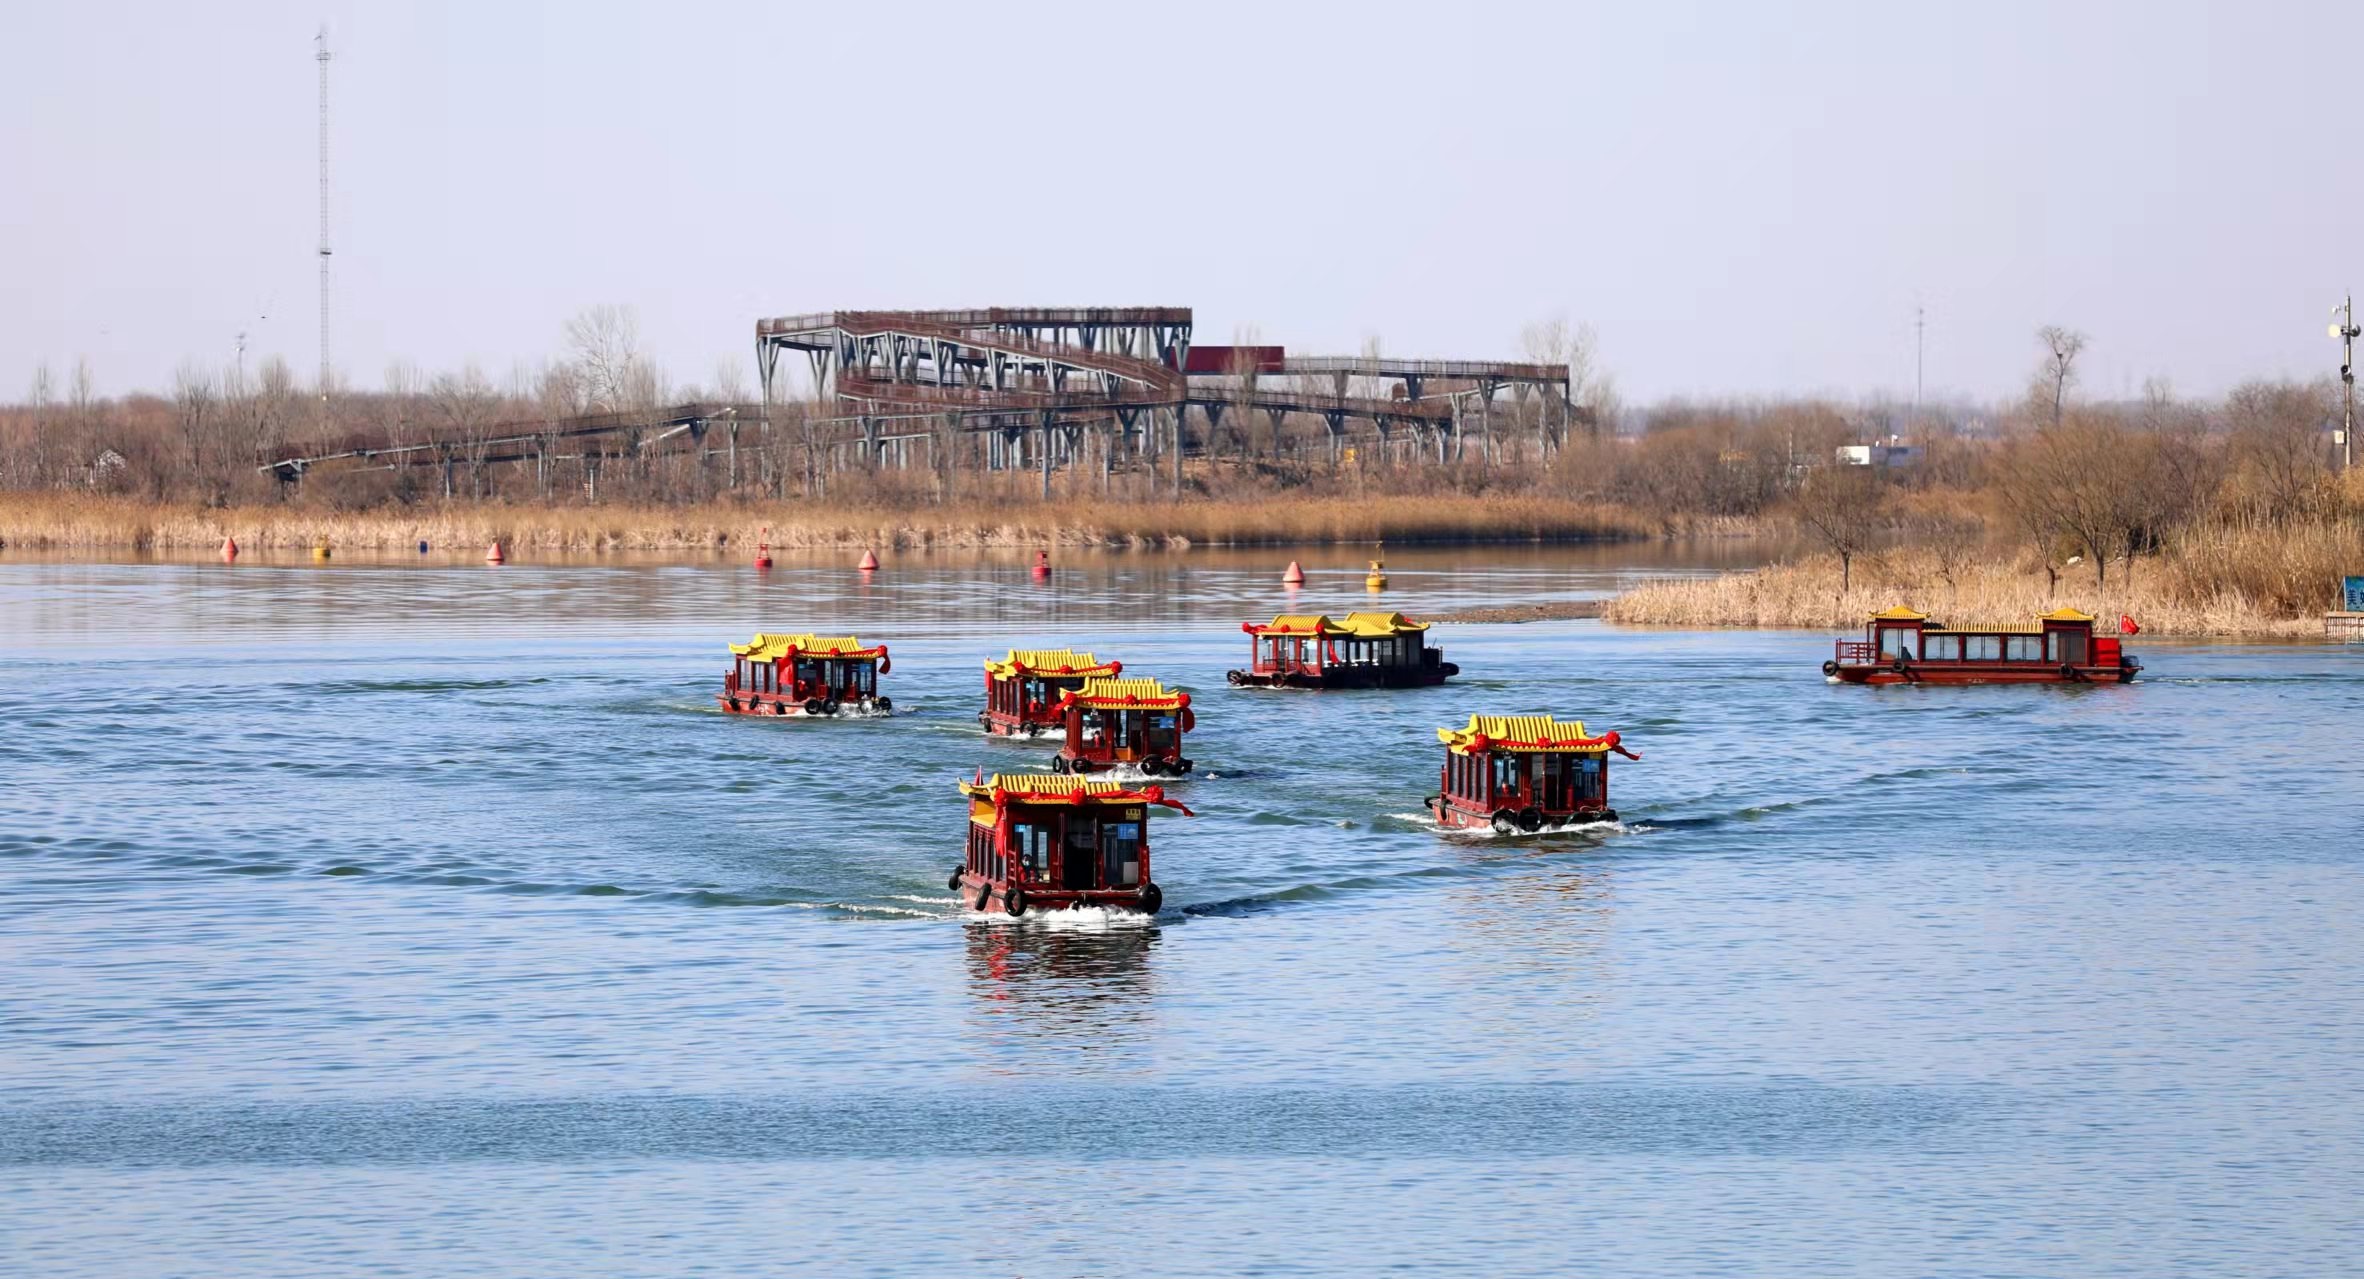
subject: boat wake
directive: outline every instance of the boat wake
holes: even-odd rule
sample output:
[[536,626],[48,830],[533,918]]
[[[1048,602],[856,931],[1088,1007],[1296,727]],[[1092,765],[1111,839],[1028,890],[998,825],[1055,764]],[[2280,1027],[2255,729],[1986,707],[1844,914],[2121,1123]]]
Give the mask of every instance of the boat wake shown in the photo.
[[1557,835],[1581,835],[1594,836],[1637,833],[1650,828],[1630,825],[1623,821],[1596,820],[1557,827],[1547,826],[1536,831],[1495,832],[1491,827],[1455,828],[1443,826],[1431,813],[1424,811],[1415,813],[1390,813],[1386,817],[1447,836],[1487,840],[1537,839]]

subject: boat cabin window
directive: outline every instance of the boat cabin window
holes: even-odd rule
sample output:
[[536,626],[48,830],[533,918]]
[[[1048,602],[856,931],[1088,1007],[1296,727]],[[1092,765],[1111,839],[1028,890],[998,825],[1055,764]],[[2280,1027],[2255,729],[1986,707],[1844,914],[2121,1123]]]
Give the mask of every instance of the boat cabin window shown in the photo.
[[1138,820],[1105,822],[1100,825],[1103,886],[1110,888],[1132,888],[1139,886],[1143,823]]
[[1506,801],[1516,797],[1522,786],[1522,781],[1531,757],[1512,754],[1495,755],[1493,763],[1493,796]]
[[1959,661],[1962,656],[1962,638],[1958,635],[1941,635],[1932,634],[1923,636],[1923,659],[1933,661]]
[[1878,629],[1880,638],[1879,650],[1882,655],[1891,658],[1900,656],[1910,659],[1917,657],[1916,644],[1918,633],[1914,628],[1883,627]]
[[1975,661],[2000,661],[2002,656],[2002,637],[1998,635],[1969,635],[1963,637],[1965,659]]
[[1603,796],[1604,762],[1599,756],[1556,753],[1541,758],[1542,774],[1537,803],[1548,811],[1570,811],[1586,803],[1597,803]]
[[1049,856],[1053,840],[1052,827],[1046,822],[1012,822],[1007,846],[1012,860],[1028,879],[1044,880],[1048,878]]
[[800,657],[793,662],[792,679],[798,685],[811,684],[820,677],[820,664],[813,659]]
[[2005,638],[2006,660],[2034,662],[2042,660],[2042,637],[2038,635],[2010,635]]
[[2087,663],[2088,634],[2080,630],[2055,630],[2045,633],[2047,661],[2065,664],[2083,665]]

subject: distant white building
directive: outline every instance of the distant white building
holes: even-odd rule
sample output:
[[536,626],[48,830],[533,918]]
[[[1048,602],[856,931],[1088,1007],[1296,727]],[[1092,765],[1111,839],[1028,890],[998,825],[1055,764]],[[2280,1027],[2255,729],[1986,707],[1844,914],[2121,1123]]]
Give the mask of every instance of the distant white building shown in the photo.
[[1902,441],[1900,437],[1891,435],[1885,442],[1839,446],[1836,450],[1836,459],[1839,465],[1874,467],[1903,467],[1918,460],[1919,449]]

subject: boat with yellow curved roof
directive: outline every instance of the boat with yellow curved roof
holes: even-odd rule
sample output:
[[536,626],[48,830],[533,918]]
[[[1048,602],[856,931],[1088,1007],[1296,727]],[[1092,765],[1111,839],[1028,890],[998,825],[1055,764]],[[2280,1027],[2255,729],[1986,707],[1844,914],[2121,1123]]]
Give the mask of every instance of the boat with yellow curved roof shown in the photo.
[[878,679],[892,670],[887,645],[864,645],[856,636],[758,633],[750,643],[729,645],[735,660],[716,699],[726,713],[775,716],[833,717],[850,714],[886,714],[892,711],[892,699],[878,692]]
[[1166,807],[1190,817],[1191,811],[1155,785],[1136,787],[1116,782],[1040,774],[1002,774],[987,778],[981,773],[958,787],[970,804],[964,860],[950,875],[947,887],[975,911],[1020,916],[1034,909],[1104,907],[1155,915],[1162,907],[1162,891],[1152,880],[1148,823],[1151,808]]
[[991,736],[1034,737],[1057,732],[1063,723],[1057,709],[1062,697],[1083,687],[1087,679],[1117,677],[1123,670],[1121,661],[1102,661],[1093,654],[1065,649],[1011,649],[1003,659],[988,659],[984,662],[986,707],[978,713],[979,722]]
[[1192,772],[1195,763],[1182,753],[1184,734],[1196,726],[1189,692],[1168,689],[1155,678],[1092,678],[1062,699],[1055,709],[1064,726],[1065,742],[1053,763],[1054,771],[1079,775],[1130,768],[1148,777],[1179,777]]
[[1463,728],[1439,728],[1436,734],[1446,749],[1439,791],[1424,802],[1441,827],[1452,829],[1490,828],[1503,835],[1617,819],[1608,801],[1608,758],[1612,753],[1639,760],[1614,730],[1594,735],[1581,720],[1559,721],[1548,715],[1490,716],[1473,714]]
[[2131,683],[2143,665],[2123,648],[2123,637],[2139,630],[2130,617],[2121,617],[2119,635],[2095,634],[2095,616],[2065,606],[2036,618],[2036,626],[2024,629],[1950,628],[1911,608],[1897,606],[1869,616],[1864,640],[1838,640],[1833,658],[1823,662],[1822,671],[1829,682],[1858,684]]
[[1226,674],[1234,686],[1325,688],[1414,687],[1435,685],[1460,672],[1458,665],[1443,660],[1442,650],[1426,643],[1430,624],[1393,612],[1353,612],[1338,620],[1325,615],[1278,615],[1269,623],[1242,623],[1242,630],[1251,636],[1251,665]]

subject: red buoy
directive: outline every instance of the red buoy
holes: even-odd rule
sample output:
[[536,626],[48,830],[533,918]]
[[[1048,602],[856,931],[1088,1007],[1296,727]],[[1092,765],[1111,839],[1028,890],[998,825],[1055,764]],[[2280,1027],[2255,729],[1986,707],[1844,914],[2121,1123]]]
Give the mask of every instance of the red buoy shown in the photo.
[[1292,560],[1288,566],[1282,578],[1282,584],[1290,586],[1301,586],[1305,581],[1305,576],[1298,562]]
[[486,562],[490,564],[501,564],[505,562],[505,556],[500,542],[496,540],[490,544],[485,557]]
[[875,572],[879,569],[879,562],[873,551],[866,549],[858,565],[858,570],[866,573]]
[[239,552],[233,537],[226,536],[221,548],[221,558],[225,563],[234,561]]
[[759,542],[758,551],[752,566],[758,570],[767,570],[773,566],[773,560],[769,553],[768,540],[769,527],[765,526],[763,530],[763,535]]
[[1037,579],[1045,579],[1050,576],[1051,570],[1047,557],[1047,551],[1038,549],[1036,560],[1031,570],[1032,576]]

